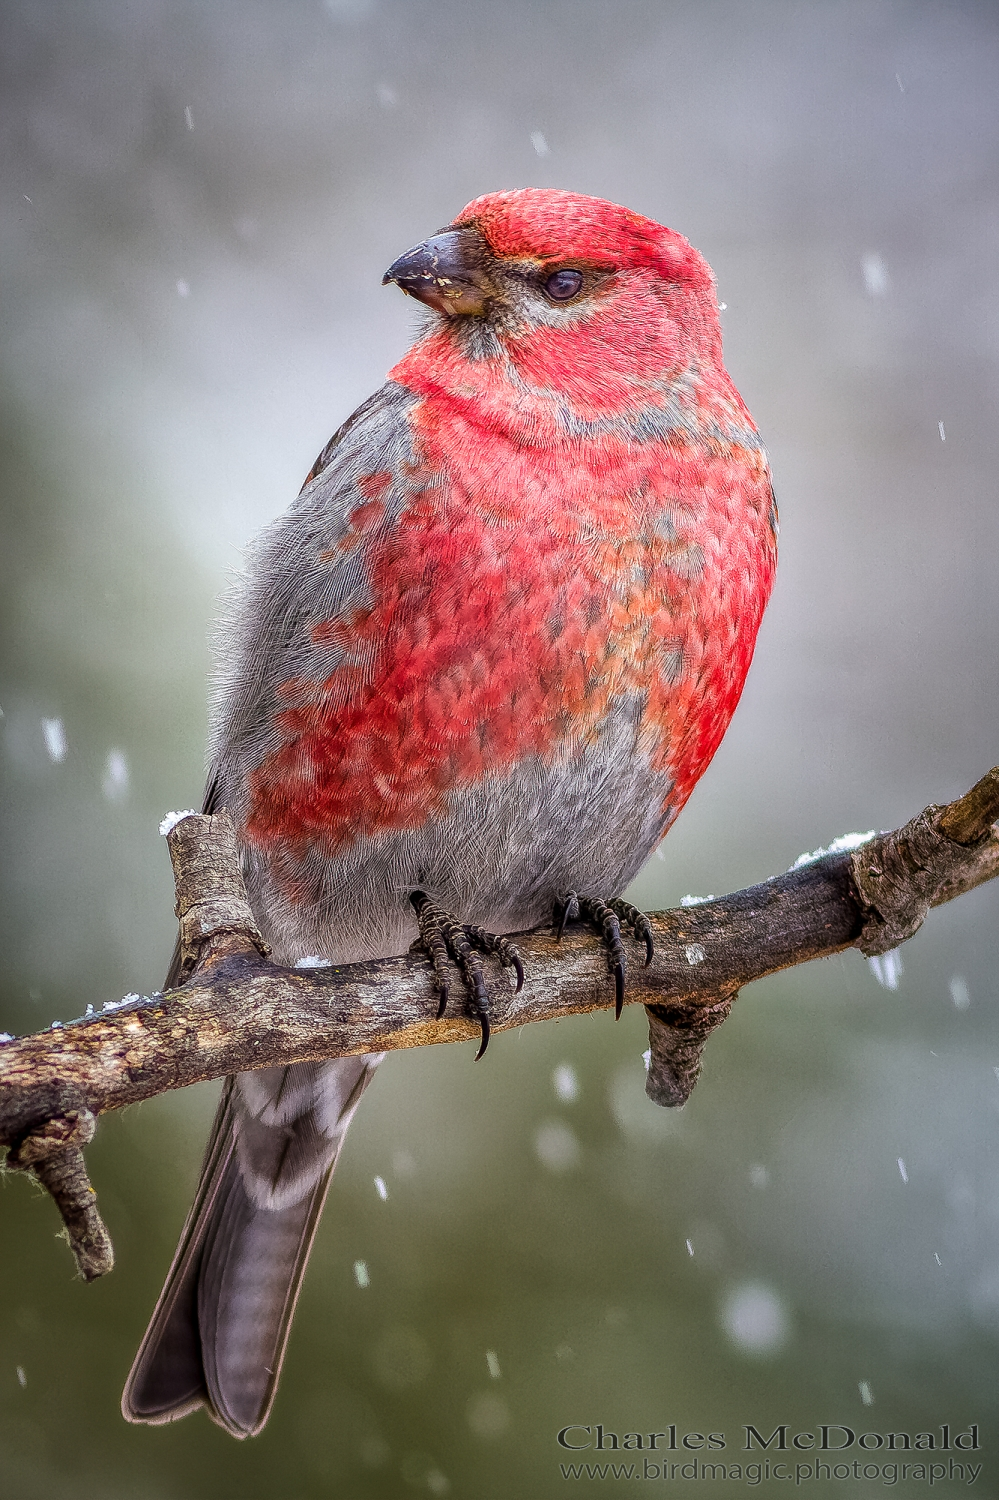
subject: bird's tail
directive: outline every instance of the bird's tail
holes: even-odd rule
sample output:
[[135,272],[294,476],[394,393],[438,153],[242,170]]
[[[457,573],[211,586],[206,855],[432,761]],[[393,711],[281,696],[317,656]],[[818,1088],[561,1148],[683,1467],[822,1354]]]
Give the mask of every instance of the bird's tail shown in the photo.
[[352,1114],[381,1057],[368,1055],[261,1070],[227,1079],[208,1145],[197,1194],[162,1292],[128,1378],[122,1400],[122,1413],[128,1421],[157,1424],[173,1421],[204,1405],[213,1419],[236,1437],[252,1436],[263,1427],[272,1404],[296,1301],[331,1175]]

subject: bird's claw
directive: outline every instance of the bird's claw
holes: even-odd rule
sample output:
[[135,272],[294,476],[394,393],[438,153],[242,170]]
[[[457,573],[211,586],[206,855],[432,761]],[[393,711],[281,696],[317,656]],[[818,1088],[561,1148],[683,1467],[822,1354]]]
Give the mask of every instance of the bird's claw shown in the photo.
[[555,910],[554,921],[556,936],[556,941],[561,941],[568,921],[580,920],[581,914],[580,901],[576,892],[569,892],[555,903]]
[[650,965],[655,951],[653,930],[648,916],[635,906],[621,898],[613,898],[608,904],[625,926],[629,927],[637,940],[644,942],[646,951],[645,968]]
[[524,970],[519,950],[506,936],[494,934],[474,924],[462,924],[423,891],[415,891],[410,899],[416,913],[421,944],[433,963],[438,994],[437,1020],[444,1016],[449,997],[448,958],[452,958],[460,970],[475,1018],[480,1026],[481,1040],[476,1060],[484,1054],[490,1037],[489,1004],[481,953],[494,954],[504,967],[512,968],[516,976],[516,992],[520,991],[524,982]]
[[506,936],[495,934],[479,926],[472,924],[464,924],[464,930],[469,939],[480,952],[494,954],[504,967],[512,968],[516,976],[515,992],[519,993],[523,987],[525,976],[522,959],[519,950]]
[[627,959],[621,935],[621,923],[628,927],[637,939],[645,942],[647,967],[654,955],[654,941],[651,925],[646,915],[629,903],[617,897],[607,902],[595,897],[579,897],[576,892],[569,892],[556,902],[554,922],[557,939],[561,939],[568,920],[582,920],[601,934],[605,949],[609,968],[615,983],[615,1017],[619,1020],[623,1007]]

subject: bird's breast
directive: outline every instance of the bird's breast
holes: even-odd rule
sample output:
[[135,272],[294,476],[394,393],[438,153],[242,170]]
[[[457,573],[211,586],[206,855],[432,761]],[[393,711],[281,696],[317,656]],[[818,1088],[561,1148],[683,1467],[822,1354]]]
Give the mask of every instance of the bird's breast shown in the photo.
[[507,776],[524,763],[567,763],[591,753],[611,719],[624,713],[633,727],[624,750],[620,733],[605,740],[669,776],[676,811],[718,745],[742,686],[773,571],[766,544],[769,485],[761,452],[661,442],[626,443],[607,436],[540,449],[482,437],[439,414],[429,424],[424,413],[406,499],[387,524],[382,503],[393,475],[362,475],[341,545],[358,549],[366,575],[365,604],[313,624],[317,649],[339,646],[338,665],[328,676],[286,686],[274,718],[281,742],[252,774],[247,834],[257,845],[321,842],[328,850],[440,819],[460,789]]

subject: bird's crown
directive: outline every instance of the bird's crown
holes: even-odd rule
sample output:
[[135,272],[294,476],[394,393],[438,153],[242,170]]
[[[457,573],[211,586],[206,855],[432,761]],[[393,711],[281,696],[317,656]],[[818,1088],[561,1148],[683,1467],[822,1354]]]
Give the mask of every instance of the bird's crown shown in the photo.
[[591,263],[614,267],[652,267],[666,280],[713,286],[713,276],[704,258],[681,234],[627,208],[602,199],[562,190],[526,188],[485,194],[472,200],[452,221],[451,229],[474,224],[497,256],[512,259],[550,260],[574,256]]

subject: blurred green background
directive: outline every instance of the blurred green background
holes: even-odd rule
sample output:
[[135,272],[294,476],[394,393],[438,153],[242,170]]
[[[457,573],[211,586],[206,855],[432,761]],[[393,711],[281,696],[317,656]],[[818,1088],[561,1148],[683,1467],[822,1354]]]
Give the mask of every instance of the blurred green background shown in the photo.
[[[3,832],[0,1027],[20,1033],[162,981],[173,933],[171,880],[157,820],[200,799],[208,625],[246,539],[291,499],[325,439],[408,346],[413,310],[379,279],[389,261],[483,190],[537,183],[605,195],[677,227],[704,251],[718,273],[728,364],[769,444],[783,519],[781,571],[743,703],[713,767],[635,892],[650,908],[755,882],[844,831],[891,826],[962,791],[999,758],[996,463],[999,330],[999,12],[994,4],[778,0],[464,0],[7,0],[0,12],[3,350],[0,750]],[[855,952],[749,988],[708,1049],[703,1081],[682,1113],[659,1112],[643,1098],[643,1013],[592,1017],[497,1038],[479,1067],[466,1046],[389,1057],[348,1139],[303,1295],[273,1418],[262,1437],[239,1446],[199,1416],[165,1430],[127,1428],[118,1395],[185,1215],[215,1098],[210,1086],[161,1098],[104,1120],[88,1159],[119,1257],[113,1277],[88,1288],[77,1281],[51,1205],[19,1175],[1,1183],[0,1492],[4,1500],[298,1500],[431,1495],[536,1500],[566,1493],[554,1434],[568,1422],[631,1430],[724,1430],[736,1462],[744,1425],[846,1423],[858,1432],[982,1426],[980,1493],[998,1494],[999,1046],[995,1022],[999,890],[993,885],[930,915],[891,990]],[[882,1494],[882,1482],[849,1481],[849,1495]],[[703,1481],[692,1494],[732,1493],[733,1485]]]

